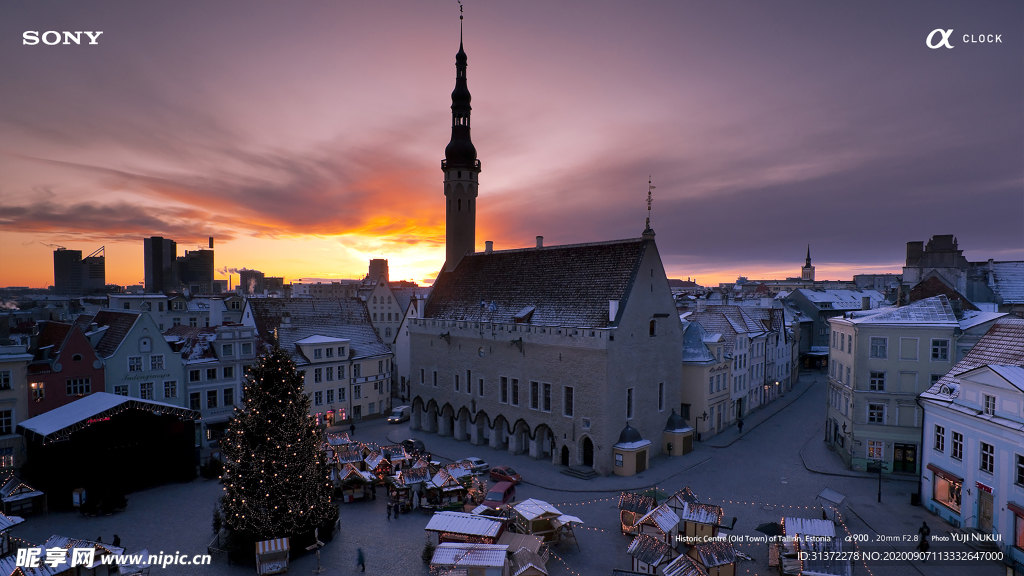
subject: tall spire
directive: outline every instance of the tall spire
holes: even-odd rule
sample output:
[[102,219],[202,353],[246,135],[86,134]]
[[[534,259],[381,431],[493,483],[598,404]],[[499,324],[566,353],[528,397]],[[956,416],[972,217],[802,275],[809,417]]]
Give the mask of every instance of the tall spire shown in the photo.
[[645,229],[643,232],[642,237],[646,238],[649,237],[653,238],[655,234],[650,225],[650,220],[652,201],[652,191],[657,188],[652,183],[651,177],[649,175],[647,201],[647,216]]
[[811,266],[811,257],[810,252],[809,245],[808,243],[807,248],[806,260],[805,263],[807,267]]
[[445,270],[453,270],[466,254],[475,252],[475,228],[476,200],[478,193],[478,177],[481,170],[481,165],[470,136],[471,94],[468,89],[466,76],[467,58],[464,48],[462,22],[462,6],[460,1],[460,44],[456,59],[456,83],[452,95],[452,115],[451,138],[445,150],[445,159],[440,163],[444,176],[444,187],[446,214],[446,257]]
[[462,6],[460,2],[460,47],[456,57],[456,84],[452,94],[452,130],[451,139],[445,151],[445,163],[447,167],[466,168],[473,168],[477,166],[476,150],[472,143],[470,135],[471,95],[468,89],[466,74],[467,58],[463,45],[462,14]]

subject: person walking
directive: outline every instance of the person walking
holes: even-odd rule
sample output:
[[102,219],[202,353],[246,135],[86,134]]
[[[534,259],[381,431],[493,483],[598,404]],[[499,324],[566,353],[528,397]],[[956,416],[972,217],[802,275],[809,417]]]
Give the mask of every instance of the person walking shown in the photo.
[[394,508],[394,516],[396,520],[398,519],[401,506],[400,502],[396,502]]
[[350,432],[350,437],[354,435],[356,428],[354,423],[353,422],[350,426],[349,430]]
[[357,548],[357,566],[361,567],[361,571],[365,573],[365,557],[363,552],[361,548]]
[[738,431],[741,435],[742,433],[743,425],[744,423],[742,419],[738,419],[737,422]]
[[393,506],[392,502],[389,501],[387,504],[387,520],[390,521],[391,519],[392,512]]
[[930,535],[930,529],[926,522],[922,521],[922,525],[919,529],[919,539],[917,548],[922,554],[922,562],[926,562],[927,552],[930,547],[930,544],[928,539]]

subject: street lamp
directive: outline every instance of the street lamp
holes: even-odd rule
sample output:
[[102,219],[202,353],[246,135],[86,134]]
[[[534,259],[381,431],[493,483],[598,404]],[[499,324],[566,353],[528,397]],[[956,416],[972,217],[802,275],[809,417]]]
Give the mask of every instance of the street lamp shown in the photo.
[[[702,415],[695,418],[695,420],[702,420],[706,423],[708,416],[707,411],[704,411]],[[701,439],[701,434],[702,433],[698,432],[698,441],[702,440]]]

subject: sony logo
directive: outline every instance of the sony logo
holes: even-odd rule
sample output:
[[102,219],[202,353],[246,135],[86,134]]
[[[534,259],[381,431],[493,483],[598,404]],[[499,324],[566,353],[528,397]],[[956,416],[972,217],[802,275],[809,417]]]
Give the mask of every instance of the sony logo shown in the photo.
[[82,34],[84,34],[89,38],[87,44],[92,45],[98,44],[97,39],[104,32],[100,31],[51,31],[40,32],[38,31],[25,31],[23,34],[23,45],[35,45],[39,44],[41,39],[43,44],[50,46],[60,44],[82,44]]

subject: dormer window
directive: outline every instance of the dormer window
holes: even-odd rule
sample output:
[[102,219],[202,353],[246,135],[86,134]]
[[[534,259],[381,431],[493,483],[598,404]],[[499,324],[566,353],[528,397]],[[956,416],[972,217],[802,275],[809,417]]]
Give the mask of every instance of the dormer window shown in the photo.
[[327,358],[329,358],[333,357],[334,349],[332,348],[329,348],[325,349],[325,354]]
[[993,395],[983,394],[983,409],[985,414],[990,415],[994,415],[995,411],[996,403],[996,399]]
[[314,352],[314,359],[321,359],[322,357],[323,350],[319,348],[315,348],[313,352]]
[[338,348],[338,356],[340,357],[344,357],[345,355],[345,347],[343,346]]

